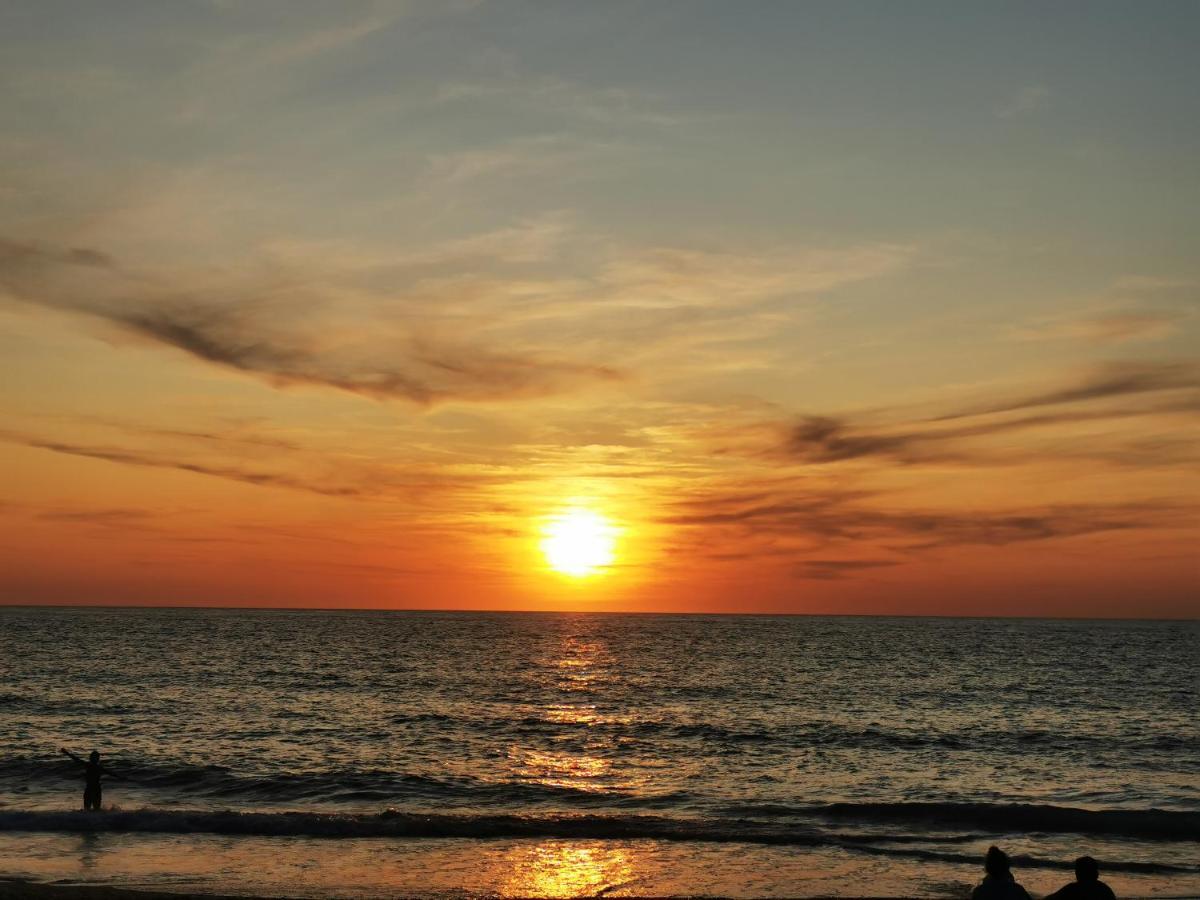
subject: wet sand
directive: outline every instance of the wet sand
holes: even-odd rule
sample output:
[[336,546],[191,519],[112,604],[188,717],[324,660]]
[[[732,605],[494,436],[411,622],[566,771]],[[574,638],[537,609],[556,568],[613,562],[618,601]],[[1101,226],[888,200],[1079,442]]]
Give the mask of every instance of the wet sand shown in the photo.
[[[37,883],[0,878],[0,900],[271,900],[271,898],[259,898],[190,892],[171,892],[133,889],[100,885],[70,885]],[[840,898],[806,898],[806,900],[908,900],[900,897],[884,898]],[[680,900],[680,898],[640,897],[636,898],[622,898],[622,900]],[[719,898],[705,896],[704,900],[723,900]],[[400,900],[393,894],[388,900]],[[505,900],[521,900],[521,898],[505,898]]]
[[0,880],[0,900],[189,900],[248,900],[244,897],[238,898],[225,896],[183,892],[146,891],[101,885],[66,885],[37,883],[15,880]]

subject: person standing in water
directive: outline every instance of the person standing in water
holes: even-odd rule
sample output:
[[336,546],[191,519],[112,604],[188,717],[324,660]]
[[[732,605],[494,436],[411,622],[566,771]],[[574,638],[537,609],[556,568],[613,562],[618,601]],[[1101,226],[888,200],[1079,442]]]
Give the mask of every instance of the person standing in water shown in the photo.
[[102,789],[101,780],[104,775],[120,779],[122,777],[100,765],[100,753],[94,750],[90,753],[89,758],[86,762],[65,748],[60,748],[61,753],[69,757],[84,768],[85,787],[83,797],[83,810],[88,811],[101,811]]

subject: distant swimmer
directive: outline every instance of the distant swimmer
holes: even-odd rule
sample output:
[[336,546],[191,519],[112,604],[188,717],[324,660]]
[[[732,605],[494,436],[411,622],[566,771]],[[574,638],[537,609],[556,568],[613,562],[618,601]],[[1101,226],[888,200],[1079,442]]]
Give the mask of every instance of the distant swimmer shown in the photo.
[[1075,861],[1076,881],[1068,884],[1046,898],[1046,900],[1115,900],[1115,895],[1108,885],[1099,880],[1099,866],[1096,860],[1089,856],[1082,856]]
[[1027,892],[1015,879],[1010,870],[1010,861],[1008,855],[993,845],[988,849],[985,859],[986,876],[972,894],[972,900],[1032,900]]
[[121,776],[107,769],[101,765],[99,752],[94,750],[90,753],[89,758],[86,762],[65,748],[60,748],[60,752],[69,757],[84,768],[85,787],[83,797],[83,807],[85,811],[100,811],[102,796],[102,777],[106,775],[117,779],[124,780]]

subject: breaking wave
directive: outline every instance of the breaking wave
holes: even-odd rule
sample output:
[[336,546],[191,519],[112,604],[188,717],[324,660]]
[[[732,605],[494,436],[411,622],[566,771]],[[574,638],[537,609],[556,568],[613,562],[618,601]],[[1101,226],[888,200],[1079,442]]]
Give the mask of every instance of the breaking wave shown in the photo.
[[[977,861],[977,853],[954,852],[953,845],[981,839],[982,833],[917,836],[908,831],[898,835],[887,829],[839,831],[830,824],[879,825],[901,821],[937,829],[952,825],[972,825],[991,833],[1006,829],[1190,841],[1200,840],[1200,813],[1148,810],[1089,810],[1039,806],[989,806],[985,804],[833,804],[792,810],[790,816],[807,821],[771,822],[761,818],[721,819],[641,815],[525,815],[421,814],[392,810],[375,813],[262,812],[163,809],[115,810],[98,813],[6,809],[0,812],[0,831],[73,832],[119,832],[334,838],[507,838],[630,839],[805,846],[839,846],[864,852],[971,863]],[[1106,869],[1139,872],[1200,872],[1200,868],[1145,862],[1105,861]],[[1020,857],[1022,865],[1064,868],[1064,863]],[[951,849],[906,846],[917,841]]]

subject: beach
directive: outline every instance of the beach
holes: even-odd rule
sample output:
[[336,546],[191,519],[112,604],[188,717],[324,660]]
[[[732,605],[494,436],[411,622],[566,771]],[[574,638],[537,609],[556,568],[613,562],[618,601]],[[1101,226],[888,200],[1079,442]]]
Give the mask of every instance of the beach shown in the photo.
[[[105,886],[83,885],[51,885],[26,882],[8,881],[0,878],[0,900],[247,900],[247,898],[208,894],[135,890]],[[841,900],[901,900],[901,898],[841,898]],[[669,900],[669,898],[641,897],[630,900]],[[264,897],[255,900],[278,900]],[[727,900],[714,897],[709,900]],[[813,900],[826,900],[826,898],[813,898]]]

